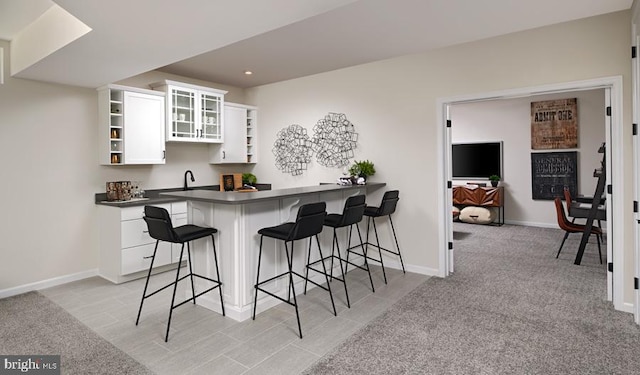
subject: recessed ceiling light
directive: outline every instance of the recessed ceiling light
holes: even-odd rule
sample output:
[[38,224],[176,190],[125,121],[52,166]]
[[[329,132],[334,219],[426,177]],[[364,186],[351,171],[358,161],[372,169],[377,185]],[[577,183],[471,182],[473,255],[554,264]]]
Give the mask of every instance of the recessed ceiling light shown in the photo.
[[244,74],[247,75],[251,75],[254,73],[252,72],[253,71],[248,70],[244,71]]

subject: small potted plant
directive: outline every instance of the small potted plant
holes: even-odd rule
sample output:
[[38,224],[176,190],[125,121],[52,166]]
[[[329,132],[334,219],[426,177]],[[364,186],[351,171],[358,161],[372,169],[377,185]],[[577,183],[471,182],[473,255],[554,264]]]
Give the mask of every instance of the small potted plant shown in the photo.
[[243,185],[255,186],[257,182],[257,178],[254,174],[250,173],[243,173],[242,176],[242,181]]
[[489,176],[489,179],[491,182],[492,187],[497,187],[500,180],[501,180],[500,176],[494,174],[494,175]]
[[353,165],[349,168],[349,172],[352,177],[361,177],[366,180],[370,176],[374,175],[376,171],[375,172],[374,164],[368,160],[363,161],[355,161]]

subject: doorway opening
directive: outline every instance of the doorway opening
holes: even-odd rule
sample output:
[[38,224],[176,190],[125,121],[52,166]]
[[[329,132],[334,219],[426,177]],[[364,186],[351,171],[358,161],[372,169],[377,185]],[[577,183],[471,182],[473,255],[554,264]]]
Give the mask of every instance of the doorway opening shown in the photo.
[[[616,200],[611,196],[622,196],[622,173],[620,169],[622,157],[621,153],[622,135],[622,78],[618,76],[599,79],[541,86],[438,99],[437,104],[438,118],[441,125],[439,129],[439,152],[441,160],[440,167],[442,180],[448,182],[440,187],[441,198],[440,203],[440,236],[442,245],[439,252],[439,275],[445,277],[454,271],[453,255],[455,250],[453,246],[453,223],[451,219],[452,195],[451,151],[452,137],[452,108],[457,105],[508,99],[527,98],[532,99],[544,95],[567,94],[591,90],[604,90],[604,108],[609,107],[610,116],[606,116],[605,120],[608,124],[605,131],[607,184],[613,187],[607,194],[607,214],[606,229],[608,234],[607,247],[607,258],[612,267],[621,269],[622,251],[620,243],[622,236],[622,226],[612,224],[622,222],[622,199]],[[622,273],[607,272],[607,295],[609,300],[613,302],[616,309],[624,311]],[[529,142],[529,132],[523,137]],[[522,168],[529,170],[529,164]],[[584,190],[585,195],[590,192]]]

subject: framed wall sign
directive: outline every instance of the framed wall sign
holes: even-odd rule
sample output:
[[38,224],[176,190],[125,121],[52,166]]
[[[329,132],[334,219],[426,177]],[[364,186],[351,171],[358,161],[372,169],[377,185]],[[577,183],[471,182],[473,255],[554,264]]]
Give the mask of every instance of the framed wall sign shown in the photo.
[[563,197],[564,187],[569,187],[572,196],[576,196],[578,190],[577,159],[577,151],[569,152],[553,152],[531,153],[532,196],[533,200],[552,200],[556,197]]
[[531,147],[534,150],[549,149],[569,149],[578,147],[578,131],[577,102],[576,98],[567,99],[531,102]]

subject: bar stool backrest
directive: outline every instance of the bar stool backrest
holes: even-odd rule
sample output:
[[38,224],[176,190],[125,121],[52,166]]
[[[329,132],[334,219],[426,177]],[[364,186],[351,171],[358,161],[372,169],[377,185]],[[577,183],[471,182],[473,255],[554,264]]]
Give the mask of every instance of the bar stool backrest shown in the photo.
[[382,199],[381,205],[379,207],[377,212],[377,216],[385,216],[390,215],[394,213],[396,209],[397,203],[399,199],[399,191],[397,190],[386,191]]
[[365,200],[365,195],[357,195],[348,198],[345,203],[341,220],[340,227],[351,225],[357,223],[361,221],[366,207]]
[[300,206],[297,216],[295,224],[289,235],[288,241],[296,240],[313,236],[321,232],[323,228],[324,221],[326,214],[326,202],[318,202]]
[[147,224],[150,236],[155,239],[175,243],[179,243],[180,241],[177,234],[174,231],[170,216],[167,210],[161,207],[149,206],[145,206],[144,209],[145,215],[143,218]]

